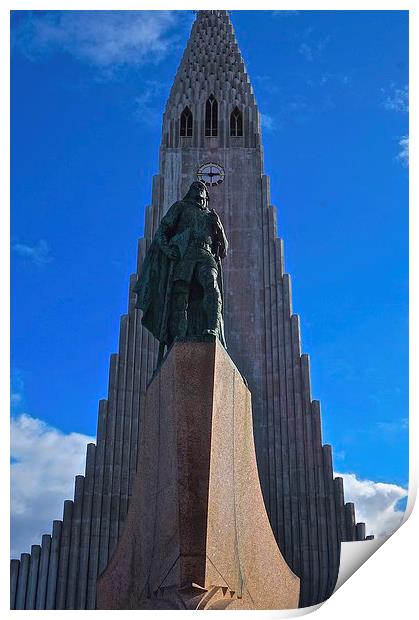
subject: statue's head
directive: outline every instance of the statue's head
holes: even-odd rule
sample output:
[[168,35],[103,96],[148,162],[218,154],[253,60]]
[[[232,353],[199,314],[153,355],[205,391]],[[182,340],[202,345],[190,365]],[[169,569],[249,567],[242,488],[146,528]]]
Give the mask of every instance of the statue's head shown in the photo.
[[204,182],[200,181],[196,181],[191,184],[189,189],[187,193],[184,198],[184,200],[197,203],[203,206],[207,206],[209,199],[209,194],[206,186]]

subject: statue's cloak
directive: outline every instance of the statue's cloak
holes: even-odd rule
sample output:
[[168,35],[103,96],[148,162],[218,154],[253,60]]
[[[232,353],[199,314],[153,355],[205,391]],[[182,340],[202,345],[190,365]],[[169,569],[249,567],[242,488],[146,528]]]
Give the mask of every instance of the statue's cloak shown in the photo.
[[136,307],[143,311],[142,322],[145,328],[149,330],[155,338],[161,341],[162,333],[166,332],[165,326],[161,325],[164,318],[167,293],[171,294],[167,289],[171,264],[170,259],[164,254],[156,240],[153,240],[145,256],[143,263],[142,270],[134,290],[137,294],[137,300]]
[[[143,310],[142,323],[160,343],[169,345],[167,323],[170,311],[170,303],[171,275],[173,267],[173,263],[162,250],[157,240],[158,230],[155,237],[146,253],[139,278],[133,290],[137,295],[136,307]],[[223,281],[221,260],[217,260],[218,272],[218,283],[221,294],[222,304],[222,310],[224,306]],[[220,340],[226,348],[224,333],[223,317],[221,312],[220,331]],[[179,201],[171,207],[165,217],[170,216],[183,201]],[[193,311],[195,300],[189,310]]]

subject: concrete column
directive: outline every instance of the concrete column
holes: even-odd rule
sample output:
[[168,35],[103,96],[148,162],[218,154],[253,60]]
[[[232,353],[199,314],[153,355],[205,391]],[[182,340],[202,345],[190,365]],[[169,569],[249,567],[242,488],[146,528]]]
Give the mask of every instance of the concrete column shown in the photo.
[[284,273],[283,279],[284,281],[284,303],[286,303],[284,309],[288,314],[289,319],[293,313],[292,304],[292,294],[291,281],[291,277],[288,273]]
[[[279,275],[278,270],[276,251],[276,210],[272,207],[268,207],[268,221],[269,275],[270,301],[269,315],[270,319],[269,330],[271,342],[272,390],[273,395],[271,424],[272,428],[272,435],[268,432],[268,438],[270,446],[269,453],[269,466],[272,492],[270,513],[271,517],[271,523],[275,525],[274,529],[276,533],[283,528],[283,513],[282,506],[278,508],[277,493],[278,495],[277,479],[282,468],[282,456],[277,436],[280,431],[280,392],[278,357],[278,313],[277,284]],[[262,200],[268,203],[270,191],[269,184],[269,178],[264,176],[262,180]]]
[[[129,486],[130,472],[130,451],[132,444],[133,418],[134,412],[134,400],[135,364],[137,321],[137,313],[134,309],[133,304],[129,304],[132,308],[129,314],[128,333],[128,343],[126,373],[124,415],[123,442],[121,480],[120,513],[119,520],[118,537],[119,537],[122,525],[125,519],[128,509]],[[130,280],[131,288],[136,280],[135,273]]]
[[151,231],[150,242],[151,242],[153,238],[158,226],[160,222],[161,216],[158,209],[153,206],[151,207],[152,219],[152,227]]
[[356,539],[357,541],[361,541],[365,540],[366,528],[365,523],[363,522],[358,522],[356,525]]
[[326,500],[327,532],[329,563],[329,578],[326,596],[328,597],[332,594],[335,587],[338,575],[340,562],[340,543],[337,524],[337,520],[335,506],[333,475],[332,450],[330,445],[323,445],[323,452],[324,482],[325,486]]
[[341,541],[346,541],[346,531],[345,516],[344,499],[343,480],[341,477],[337,477],[334,479],[335,499],[335,503],[337,519],[339,539]]
[[143,409],[145,404],[145,395],[149,378],[153,370],[153,364],[151,359],[150,348],[151,347],[150,342],[152,337],[148,331],[143,327],[142,345],[141,358],[141,400],[142,398],[140,413],[140,424],[139,433],[141,438],[141,409]]
[[141,376],[142,372],[141,363],[141,355],[143,328],[141,324],[141,311],[135,311],[136,316],[135,323],[135,344],[134,367],[133,390],[133,400],[132,421],[131,438],[129,471],[128,498],[132,495],[133,482],[137,467],[138,446],[139,436],[140,409],[141,405]]
[[16,559],[12,559],[10,567],[10,608],[11,610],[15,609],[16,596],[18,580],[19,572],[20,561]]
[[282,238],[276,238],[275,241],[276,250],[277,264],[278,267],[276,283],[277,285],[277,291],[278,289],[278,282],[282,277],[284,273],[284,243]]
[[150,205],[145,208],[145,216],[144,233],[144,237],[148,239],[152,238],[152,208]]
[[352,541],[356,540],[355,533],[355,510],[353,502],[347,502],[345,505],[345,512],[346,534],[346,541]]
[[63,519],[61,533],[60,547],[58,568],[56,590],[56,604],[55,609],[65,609],[68,569],[71,535],[71,527],[73,508],[73,500],[66,500],[64,503]]
[[99,406],[97,436],[97,445],[95,453],[95,465],[91,525],[89,554],[88,577],[86,601],[86,609],[95,609],[96,591],[96,582],[98,574],[101,518],[103,486],[104,468],[104,461],[106,441],[107,411],[108,402],[105,400],[101,400]]
[[319,531],[317,518],[316,497],[315,464],[313,445],[313,436],[311,406],[311,391],[310,362],[308,354],[302,354],[301,362],[302,401],[305,444],[305,473],[307,489],[307,494],[309,529],[310,578],[304,588],[305,595],[311,603],[313,597],[319,590]]
[[161,175],[159,174],[155,174],[157,175],[153,175],[152,182],[152,202],[153,208],[157,208],[158,206],[161,202]]
[[21,554],[17,587],[16,593],[15,608],[16,610],[20,610],[25,609],[25,605],[28,579],[30,559],[32,557],[27,553]]
[[53,526],[51,544],[48,574],[46,601],[46,609],[56,609],[56,595],[58,571],[60,549],[61,543],[61,539],[62,521],[58,520],[53,520]]
[[25,605],[25,609],[34,610],[35,608],[37,587],[39,567],[41,549],[40,545],[31,545],[31,554],[29,568],[28,581],[26,599]]
[[[291,528],[284,525],[291,523],[291,502],[290,457],[288,419],[285,351],[284,328],[284,307],[283,278],[277,271],[277,286],[278,344],[278,374],[280,401],[280,405],[276,421],[279,426],[275,439],[277,452],[280,457],[281,467],[277,469],[278,474],[277,485],[278,514],[283,513],[283,526],[278,532],[277,537],[278,543],[287,561],[291,566],[292,558],[292,535]],[[277,263],[281,261],[278,244],[277,247]]]
[[125,415],[129,415],[125,410],[125,404],[128,344],[128,333],[129,319],[128,315],[122,315],[121,320],[118,357],[119,361],[117,392],[117,398],[115,432],[111,501],[110,522],[109,549],[109,554],[111,554],[115,548],[118,540],[120,512],[121,492],[121,483],[122,463],[124,447],[124,423]]
[[148,379],[148,369],[147,364],[149,335],[147,330],[141,325],[141,346],[138,359],[140,380],[139,391],[140,398],[139,405],[138,441],[137,446],[137,450],[138,454],[134,457],[136,461],[135,468],[137,472],[137,464],[139,456],[141,438],[143,419],[144,421],[145,396]]
[[315,400],[312,403],[312,416],[313,444],[315,465],[316,497],[317,516],[319,536],[319,590],[312,604],[318,603],[325,600],[327,590],[329,562],[328,554],[327,537],[326,503],[325,498],[322,444],[321,426],[320,405],[319,401]]
[[[283,419],[280,413],[286,409],[286,390],[284,376],[281,381],[281,366],[280,362],[282,343],[280,336],[282,332],[282,301],[281,297],[282,291],[278,284],[282,277],[281,266],[281,257],[279,241],[276,237],[276,219],[273,215],[273,245],[272,249],[273,259],[273,264],[271,276],[271,285],[275,293],[271,295],[274,306],[271,316],[273,321],[272,330],[274,334],[273,339],[273,374],[274,396],[274,463],[275,479],[276,525],[274,533],[281,551],[285,554],[284,517],[284,509],[283,488],[286,484],[289,492],[288,470],[284,471],[282,447],[282,433]],[[283,481],[286,476],[286,482]]]
[[134,287],[137,282],[137,275],[138,274],[134,273],[130,275],[128,293],[128,313],[130,316],[134,313],[136,300],[137,296],[133,289],[134,289]]
[[106,438],[103,473],[103,482],[102,507],[100,529],[99,556],[99,573],[103,571],[107,564],[109,551],[109,537],[110,521],[111,501],[112,481],[114,450],[115,427],[116,411],[117,389],[118,365],[118,354],[112,354],[110,362],[107,415]]
[[298,315],[291,315],[292,359],[295,413],[296,437],[296,458],[299,494],[300,547],[300,575],[303,585],[301,589],[300,598],[301,601],[308,602],[309,598],[306,593],[308,585],[310,581],[310,551],[308,509],[308,505],[307,498],[308,494],[305,462],[306,458],[305,449],[306,445],[305,428],[303,420],[302,395],[301,374],[301,346],[300,325]]
[[75,609],[76,589],[77,578],[79,566],[80,544],[80,535],[83,503],[84,481],[84,476],[78,474],[75,478],[75,487],[74,496],[73,515],[71,527],[71,540],[70,545],[67,584],[66,601],[66,609]]
[[90,442],[87,447],[84,488],[83,493],[82,512],[80,534],[80,542],[79,561],[77,575],[75,609],[86,609],[86,601],[88,574],[88,568],[90,545],[92,509],[95,462],[95,455],[96,445]]
[[290,472],[291,516],[292,548],[292,558],[286,558],[290,563],[292,570],[299,576],[301,573],[300,550],[300,539],[299,516],[300,506],[299,497],[300,493],[297,469],[296,421],[295,416],[292,349],[291,322],[292,303],[291,298],[291,287],[290,276],[285,273],[283,277],[284,329],[285,363],[286,375],[287,405],[288,443],[289,450]]
[[[264,346],[265,350],[264,361],[264,380],[263,393],[265,394],[263,410],[263,414],[254,419],[255,435],[255,444],[262,490],[266,507],[274,528],[277,529],[276,516],[275,488],[276,484],[274,472],[270,466],[273,459],[272,441],[274,437],[273,418],[274,398],[273,393],[273,366],[271,333],[272,329],[270,276],[270,248],[268,212],[269,207],[262,200],[263,242],[263,314],[265,322],[264,335]],[[267,190],[265,187],[265,195]]]
[[45,609],[46,601],[46,596],[48,576],[48,570],[51,545],[51,535],[47,534],[42,535],[41,553],[40,558],[39,573],[36,597],[36,602],[35,609]]
[[142,267],[145,254],[145,239],[141,237],[138,241],[137,260],[137,273],[138,277],[140,275],[142,271]]

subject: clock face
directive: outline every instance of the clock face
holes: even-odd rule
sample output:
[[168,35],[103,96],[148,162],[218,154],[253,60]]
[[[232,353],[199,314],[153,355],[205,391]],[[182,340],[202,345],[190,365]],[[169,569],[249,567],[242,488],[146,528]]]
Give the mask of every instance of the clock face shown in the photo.
[[223,182],[225,174],[224,170],[221,165],[213,163],[207,163],[200,166],[198,171],[197,176],[199,180],[204,182],[208,185],[211,186],[219,184]]

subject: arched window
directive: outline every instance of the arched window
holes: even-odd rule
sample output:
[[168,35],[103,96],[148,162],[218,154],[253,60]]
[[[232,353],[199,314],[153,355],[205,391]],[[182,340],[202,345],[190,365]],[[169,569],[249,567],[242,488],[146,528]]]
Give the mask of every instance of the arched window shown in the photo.
[[217,101],[213,95],[211,94],[206,103],[205,118],[205,136],[217,136],[218,130],[218,105]]
[[181,114],[180,121],[180,136],[188,137],[192,137],[193,117],[192,113],[188,106],[186,106]]
[[230,118],[230,136],[237,137],[243,136],[243,121],[242,114],[236,105],[232,112]]

